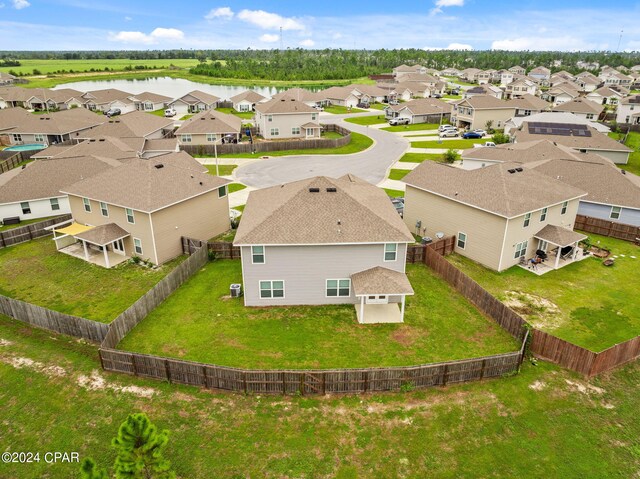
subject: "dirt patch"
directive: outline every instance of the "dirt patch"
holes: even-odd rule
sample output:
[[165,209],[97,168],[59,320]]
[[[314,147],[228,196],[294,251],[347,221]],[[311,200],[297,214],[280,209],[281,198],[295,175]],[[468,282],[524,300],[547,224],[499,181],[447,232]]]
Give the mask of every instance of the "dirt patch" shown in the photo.
[[10,341],[0,338],[0,347],[4,347],[11,346],[13,343]]
[[555,303],[545,298],[528,293],[517,291],[507,291],[503,303],[532,323],[532,325],[541,329],[552,330],[557,328],[561,325],[563,320],[561,311]]
[[63,368],[59,366],[53,365],[48,366],[42,363],[26,357],[10,356],[0,356],[0,361],[17,369],[30,369],[44,374],[49,377],[62,377],[67,375],[67,371]]
[[414,340],[414,335],[411,327],[407,326],[401,326],[391,334],[391,339],[404,347],[410,347],[414,344],[415,338]]
[[118,392],[130,393],[140,397],[149,398],[157,394],[157,390],[150,388],[146,388],[135,386],[121,386],[108,383],[104,377],[97,370],[93,370],[90,376],[80,375],[77,379],[77,384],[82,387],[89,390],[100,390],[109,389]]
[[542,390],[546,387],[546,383],[540,380],[536,380],[536,381],[528,386],[531,389],[536,391],[540,391]]
[[605,390],[601,388],[588,383],[575,382],[567,379],[564,381],[573,389],[585,395],[596,394],[600,395],[606,392]]

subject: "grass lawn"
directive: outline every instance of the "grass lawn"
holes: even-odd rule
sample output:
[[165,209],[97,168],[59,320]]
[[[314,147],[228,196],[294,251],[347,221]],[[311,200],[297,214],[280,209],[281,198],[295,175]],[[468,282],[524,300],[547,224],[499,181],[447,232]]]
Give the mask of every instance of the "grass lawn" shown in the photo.
[[401,180],[412,170],[396,169],[391,169],[389,175],[389,179],[394,180]]
[[0,249],[0,294],[69,314],[107,323],[111,321],[146,292],[185,258],[181,257],[155,270],[151,270],[138,266],[124,263],[111,269],[106,269],[56,251],[55,244],[50,238],[46,237],[6,248]]
[[[130,376],[100,372],[95,346],[28,327],[0,316],[0,382],[0,419],[3,443],[11,446],[11,451],[78,451],[81,459],[92,456],[102,468],[113,463],[115,454],[109,443],[130,412],[146,412],[159,429],[171,430],[165,455],[181,478],[194,479],[257,477],[268,479],[327,477],[345,479],[389,478],[565,478],[633,478],[640,467],[637,444],[640,433],[640,361],[587,383],[577,375],[544,362],[532,367],[526,360],[519,376],[403,393],[319,396],[257,396],[215,392]],[[2,477],[67,479],[79,477],[78,463],[48,464],[42,461],[30,464],[2,464]],[[91,389],[81,386],[93,375],[105,383]],[[30,365],[15,368],[17,358],[31,359]],[[58,365],[58,376],[41,365]],[[587,389],[590,384],[602,390]]]
[[489,138],[484,138],[480,139],[460,139],[444,140],[440,143],[436,140],[411,142],[411,147],[415,148],[419,148],[456,149],[464,149],[471,148],[473,144],[481,144],[492,140]]
[[338,105],[332,105],[324,107],[324,111],[329,113],[336,114],[358,113],[362,113],[367,111],[368,110],[359,109],[354,107],[349,110],[347,107]]
[[[616,259],[613,267],[604,267],[598,258],[589,258],[539,277],[516,266],[502,273],[491,271],[459,255],[450,255],[449,259],[485,288],[504,301],[509,291],[519,302],[515,309],[525,316],[532,324],[561,338],[596,352],[634,337],[640,335],[640,296],[637,289],[640,278],[640,247],[623,241],[590,234],[592,243],[610,247],[613,255],[626,255]],[[540,304],[539,298],[544,298],[552,303],[545,306]],[[526,298],[523,293],[530,295]]]
[[227,185],[229,193],[233,193],[244,189],[246,188],[246,185],[239,183],[231,183]]
[[164,117],[165,115],[164,116],[165,109],[159,109],[157,110],[156,110],[148,112],[149,113],[160,117]]
[[414,124],[404,125],[391,126],[383,128],[382,130],[394,132],[414,131],[431,130],[438,129],[439,125],[437,124],[419,123]]
[[237,211],[243,212],[246,205],[240,205],[238,206],[232,207],[232,209],[239,210]]
[[182,68],[189,68],[197,65],[199,60],[193,59],[87,59],[71,60],[49,59],[20,59],[21,66],[15,67],[0,67],[0,71],[7,72],[11,70],[17,73],[33,74],[33,70],[37,69],[43,74],[54,73],[62,70],[80,72],[102,71],[106,68],[115,71],[124,71],[124,67],[142,65],[148,68],[157,69],[167,68],[172,65]]
[[360,125],[374,125],[386,123],[384,115],[372,115],[368,116],[365,116],[349,118],[345,119],[346,122],[352,123]]
[[119,349],[155,354],[235,367],[260,368],[318,368],[408,365],[486,355],[516,350],[517,343],[496,325],[483,317],[473,306],[422,265],[408,266],[407,270],[416,295],[408,298],[404,324],[361,325],[357,323],[354,305],[245,308],[241,299],[227,299],[229,284],[242,282],[240,261],[221,260],[209,264],[186,283],[132,331],[120,345]]
[[350,154],[359,152],[367,149],[373,144],[373,140],[366,136],[352,131],[350,143],[342,147],[336,148],[329,148],[289,150],[266,152],[259,152],[254,155],[244,153],[219,155],[220,158],[241,158],[265,156],[279,156],[302,155],[315,155],[320,154],[324,155],[329,154]]
[[185,115],[178,119],[181,121],[187,120],[195,115],[193,114],[189,114]]
[[443,99],[445,100],[450,99],[454,100],[461,99],[462,99],[462,96],[460,95],[443,95],[442,98]]
[[228,242],[232,242],[234,239],[237,231],[237,227],[236,229],[230,229],[227,231],[221,234],[210,239],[208,240],[211,241]]
[[427,160],[434,161],[442,161],[442,154],[417,153],[406,153],[398,160],[402,162],[407,162],[420,163]]
[[42,222],[56,217],[54,216],[49,216],[51,217],[46,217],[28,220],[24,220],[22,221],[18,224],[14,224],[4,225],[0,224],[0,232],[9,230],[17,228],[31,224],[39,222]]
[[[218,165],[219,171],[219,175],[222,176],[230,176],[235,168],[239,165]],[[216,175],[216,165],[204,165],[208,170],[210,175]]]
[[404,197],[405,192],[401,190],[396,190],[387,188],[383,188],[387,195],[392,198],[403,197]]
[[[640,132],[629,132],[625,145],[634,150],[629,156],[628,164],[622,165],[616,165],[620,168],[640,176]],[[609,133],[609,136],[617,140],[623,139],[624,135],[625,134],[617,133]]]
[[379,103],[372,103],[374,104],[370,104],[370,109],[383,110],[388,106],[387,104]]
[[321,133],[321,137],[327,139],[336,139],[341,138],[344,136],[339,133],[335,131],[327,131]]
[[254,116],[255,112],[237,112],[235,109],[231,108],[218,108],[215,110],[222,112],[222,113],[231,114],[243,119],[245,119],[252,120]]

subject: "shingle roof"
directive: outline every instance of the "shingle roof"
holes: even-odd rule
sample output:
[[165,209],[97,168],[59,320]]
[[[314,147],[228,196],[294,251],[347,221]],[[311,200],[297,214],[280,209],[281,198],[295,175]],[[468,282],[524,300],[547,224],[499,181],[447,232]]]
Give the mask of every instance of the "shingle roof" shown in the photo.
[[164,102],[166,103],[172,100],[172,98],[166,96],[151,92],[141,92],[143,93],[136,94],[131,96],[132,99],[142,102],[150,102],[155,103]]
[[99,246],[105,246],[119,239],[125,238],[131,234],[113,222],[103,225],[97,226],[91,229],[74,235],[75,238],[80,239]]
[[323,92],[313,92],[309,90],[302,88],[292,88],[273,95],[272,100],[279,100],[284,99],[288,100],[292,99],[297,100],[303,102],[316,102],[321,101],[325,99]]
[[83,108],[78,108],[49,113],[50,114],[35,115],[21,108],[8,108],[0,110],[0,131],[20,133],[36,133],[58,135],[67,134],[97,126],[103,123],[106,118]]
[[390,110],[398,112],[406,108],[414,115],[423,115],[434,114],[451,113],[451,105],[441,100],[430,98],[426,98],[422,99],[417,99],[395,105],[389,105]]
[[84,138],[95,138],[101,136],[110,136],[118,138],[134,137],[143,138],[161,129],[173,129],[173,119],[166,118],[140,111],[133,111],[128,113],[110,118],[97,128],[83,134]]
[[38,153],[38,157],[68,158],[84,156],[93,156],[120,160],[130,158],[136,158],[143,145],[144,140],[140,138],[138,148],[133,147],[124,142],[119,139],[112,137],[101,137],[93,139],[86,140],[74,145],[51,146]]
[[250,192],[234,244],[293,244],[297,245],[314,244],[370,243],[389,242],[413,242],[413,237],[389,200],[384,191],[352,175],[346,175],[340,178],[316,177]]
[[251,103],[257,103],[266,100],[264,96],[252,90],[248,90],[241,93],[230,98],[230,101],[234,103],[238,103],[242,101],[247,101]]
[[518,128],[522,126],[524,123],[533,122],[556,123],[560,123],[580,125],[587,125],[601,132],[608,132],[611,130],[606,126],[601,124],[587,119],[583,117],[579,117],[569,112],[542,112],[530,116],[514,117],[507,122],[514,125]]
[[478,95],[462,100],[457,104],[467,103],[475,109],[503,109],[516,108],[508,102],[497,98],[491,95]]
[[204,173],[204,168],[185,152],[180,152],[157,156],[147,160],[136,159],[127,161],[124,165],[104,172],[64,188],[63,192],[145,212],[152,212],[187,199],[217,189],[230,181]]
[[586,195],[585,192],[542,174],[529,170],[513,171],[521,165],[510,163],[503,163],[473,170],[466,170],[439,163],[424,162],[403,178],[405,183],[464,204],[508,218],[515,217],[545,207]]
[[255,110],[263,114],[274,114],[297,113],[314,113],[317,111],[301,101],[292,98],[288,99],[283,98],[281,99],[275,99],[256,105]]
[[633,103],[636,104],[640,104],[640,95],[632,95],[622,99],[619,103],[624,104],[629,104]]
[[4,99],[8,101],[25,101],[33,96],[33,90],[20,87],[16,86],[8,86],[4,87],[0,87],[0,98]]
[[104,89],[100,90],[95,90],[86,92],[83,96],[85,103],[93,102],[91,103],[100,104],[109,103],[114,101],[131,102],[128,98],[132,96],[132,94],[116,89]]
[[[524,142],[536,140],[546,139],[568,147],[579,149],[602,150],[629,152],[633,150],[611,138],[605,134],[599,132],[588,124],[586,128],[590,132],[591,136],[585,136],[538,134],[529,133],[527,126],[527,122],[524,122],[520,128],[511,134],[517,142]],[[556,115],[561,113],[552,113]]]
[[521,96],[507,101],[508,103],[515,106],[517,108],[522,109],[539,110],[543,111],[550,107],[550,103],[547,102],[536,96],[529,94],[525,94]]
[[192,103],[190,104],[198,103],[185,99],[189,96],[193,97],[200,102],[210,105],[219,102],[220,98],[214,95],[198,90],[193,90],[174,101],[180,100],[185,103]]
[[581,241],[587,238],[587,236],[564,227],[549,224],[542,228],[539,232],[534,235],[534,237],[555,245],[562,247],[565,247]]
[[552,111],[569,112],[588,113],[599,114],[603,110],[603,106],[585,98],[577,98],[567,102],[566,102],[552,108]]
[[225,133],[239,133],[242,126],[242,120],[237,116],[220,112],[215,110],[206,110],[195,115],[187,120],[176,130],[175,134],[201,134],[214,133],[218,134]]
[[587,94],[587,98],[593,94],[602,95],[600,96],[607,97],[614,96],[618,97],[618,98],[622,96],[620,93],[614,90],[607,86],[603,86]]
[[355,296],[374,295],[413,295],[414,291],[405,273],[378,266],[350,275]]

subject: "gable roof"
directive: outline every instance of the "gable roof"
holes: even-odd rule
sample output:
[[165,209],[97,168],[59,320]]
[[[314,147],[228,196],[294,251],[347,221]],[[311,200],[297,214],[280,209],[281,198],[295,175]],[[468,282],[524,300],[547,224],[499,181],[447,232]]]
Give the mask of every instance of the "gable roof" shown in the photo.
[[532,115],[520,117],[514,117],[509,120],[508,123],[516,126],[516,128],[520,128],[524,123],[531,122],[558,123],[562,123],[576,125],[587,125],[600,132],[609,132],[610,128],[604,125],[587,119],[583,117],[579,117],[569,112],[543,112]]
[[389,295],[410,295],[415,294],[405,273],[378,266],[355,273],[350,276],[355,296],[376,295],[384,294]]
[[41,158],[69,158],[87,156],[91,156],[121,160],[129,158],[136,158],[144,143],[143,139],[139,140],[137,147],[128,144],[118,138],[110,137],[100,137],[82,141],[82,142],[72,145],[54,145],[38,152],[37,156]]
[[158,103],[162,102],[166,103],[172,100],[172,98],[166,96],[151,92],[143,92],[138,94],[132,95],[131,98],[134,101],[147,102]]
[[175,134],[196,134],[219,133],[239,133],[242,126],[242,120],[238,116],[224,113],[214,110],[205,110],[186,120],[175,132]]
[[136,110],[131,112],[116,116],[109,119],[96,128],[83,134],[83,137],[90,138],[96,138],[100,136],[110,136],[118,138],[133,137],[143,138],[161,129],[173,129],[174,122],[171,118],[167,118]]
[[390,110],[398,112],[405,109],[409,110],[414,115],[422,115],[451,113],[451,105],[443,101],[432,98],[424,98],[422,99],[415,99],[404,103],[400,103],[397,105],[391,105],[388,107]]
[[617,98],[621,98],[622,96],[618,91],[614,90],[607,86],[603,86],[587,94],[587,98],[590,96],[601,95],[599,96],[607,97],[616,96]]
[[263,114],[275,114],[298,113],[314,113],[317,111],[302,101],[296,100],[292,98],[286,99],[285,97],[280,99],[273,99],[263,103],[256,105],[256,111]]
[[525,94],[507,101],[509,104],[514,106],[519,109],[539,110],[543,111],[547,109],[551,106],[548,102],[544,100],[539,97],[529,94]]
[[640,104],[640,95],[637,94],[635,95],[628,96],[619,101],[619,103],[624,104]]
[[[585,192],[542,174],[529,170],[520,168],[520,165],[512,163],[501,163],[478,169],[466,170],[441,163],[423,162],[403,179],[406,184],[425,190],[442,197],[507,218],[511,218],[565,201],[585,196]],[[518,167],[522,171],[514,171]]]
[[588,125],[586,127],[590,134],[590,136],[540,134],[530,133],[525,121],[512,135],[517,142],[524,141],[528,141],[545,139],[571,148],[580,149],[599,150],[629,152],[633,150]]
[[309,90],[302,88],[292,88],[273,95],[272,99],[276,100],[287,99],[285,100],[294,99],[303,102],[316,102],[324,100],[325,96],[323,95],[324,91],[318,92],[313,92]]
[[[173,102],[181,101],[188,104],[195,104],[200,102],[209,105],[216,103],[221,99],[214,95],[198,90],[194,90],[180,97]],[[187,97],[195,97],[196,101],[189,100]]]
[[129,99],[133,94],[116,89],[104,89],[98,90],[89,91],[83,94],[82,97],[85,101],[85,103],[90,103],[101,104],[110,103],[114,101],[121,101],[125,103],[132,101]]
[[603,110],[603,106],[585,98],[576,98],[568,102],[563,103],[552,108],[552,111],[567,112],[589,113],[598,114]]
[[230,101],[234,103],[238,103],[242,101],[247,101],[251,103],[257,103],[262,101],[266,99],[264,96],[252,90],[248,90],[241,93],[230,98]]
[[466,103],[470,106],[475,109],[504,109],[515,108],[515,106],[506,101],[497,98],[491,95],[477,95],[462,100],[458,102],[458,106],[459,104]]
[[9,108],[0,110],[0,132],[33,133],[60,135],[67,134],[95,127],[103,123],[107,119],[84,108],[78,108],[48,113],[49,114],[35,115],[19,107],[17,108]]
[[413,237],[389,200],[384,191],[352,175],[346,175],[337,179],[320,176],[254,191],[250,193],[234,242],[237,245],[292,245],[401,242],[413,242]]

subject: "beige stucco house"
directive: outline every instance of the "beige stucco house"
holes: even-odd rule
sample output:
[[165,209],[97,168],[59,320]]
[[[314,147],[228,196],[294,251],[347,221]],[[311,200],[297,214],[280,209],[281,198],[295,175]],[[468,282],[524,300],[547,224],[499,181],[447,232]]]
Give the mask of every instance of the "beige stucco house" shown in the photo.
[[83,106],[89,110],[107,112],[108,110],[117,108],[121,110],[121,113],[126,113],[135,110],[134,102],[131,98],[133,94],[116,89],[105,89],[99,90],[89,91],[83,94],[81,98],[84,102]]
[[503,128],[506,121],[515,115],[516,106],[506,101],[501,100],[489,95],[478,95],[458,101],[452,104],[451,122],[460,127],[473,129],[484,128],[488,120],[493,121],[493,128]]
[[256,105],[254,123],[258,130],[258,132],[263,138],[268,140],[292,138],[303,139],[320,138],[322,129],[318,121],[318,111],[303,102],[292,98],[288,99],[283,98],[279,100],[275,99]]
[[194,90],[174,100],[167,105],[177,111],[177,115],[193,114],[205,110],[210,110],[216,108],[220,98],[214,95],[198,90]]
[[241,93],[230,98],[233,105],[233,109],[239,112],[251,112],[255,110],[255,105],[262,102],[267,101],[267,98],[260,94],[252,90],[248,90]]

